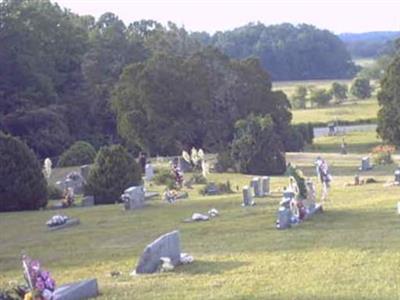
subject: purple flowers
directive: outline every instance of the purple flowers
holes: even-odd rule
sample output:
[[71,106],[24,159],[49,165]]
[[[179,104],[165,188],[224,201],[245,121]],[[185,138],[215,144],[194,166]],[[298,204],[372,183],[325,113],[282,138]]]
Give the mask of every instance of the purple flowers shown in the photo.
[[[50,299],[52,294],[55,289],[55,282],[50,273],[46,271],[41,269],[40,262],[36,260],[31,260],[29,257],[25,256],[22,259],[25,272],[25,277],[30,288],[39,292],[43,297],[43,299]],[[51,295],[48,297],[46,296]]]

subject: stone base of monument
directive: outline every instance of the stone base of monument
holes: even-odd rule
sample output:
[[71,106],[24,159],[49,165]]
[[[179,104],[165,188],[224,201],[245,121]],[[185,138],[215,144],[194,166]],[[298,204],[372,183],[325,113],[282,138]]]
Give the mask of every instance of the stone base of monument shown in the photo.
[[145,200],[149,200],[160,195],[158,192],[145,192]]
[[49,227],[49,230],[52,231],[58,230],[74,226],[80,224],[80,220],[78,219],[70,219],[66,221],[66,223],[60,225],[54,226]]
[[99,293],[98,288],[97,279],[89,279],[91,280],[86,280],[61,286],[56,289],[53,295],[53,300],[82,300],[97,297]]
[[311,216],[317,213],[321,213],[323,212],[323,208],[322,204],[316,204],[314,208],[315,209],[313,209],[309,212],[309,216],[310,214]]

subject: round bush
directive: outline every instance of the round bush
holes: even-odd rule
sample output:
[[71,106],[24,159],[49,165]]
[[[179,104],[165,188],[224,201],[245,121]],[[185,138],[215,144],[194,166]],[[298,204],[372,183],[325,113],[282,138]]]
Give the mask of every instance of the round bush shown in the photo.
[[61,167],[74,166],[89,164],[92,164],[94,160],[96,155],[96,151],[92,145],[86,142],[82,141],[77,141],[68,149],[61,155],[58,165]]
[[131,186],[137,186],[142,184],[141,169],[139,165],[132,156],[128,153],[126,149],[120,145],[114,145],[101,148],[97,156],[94,164],[89,173],[87,184],[85,188],[85,194],[94,195],[96,204],[111,204],[119,201],[121,195],[125,189]]
[[47,202],[47,183],[42,172],[40,163],[32,151],[22,142],[18,139],[9,135],[6,135],[0,132],[0,211],[34,210],[46,206]]

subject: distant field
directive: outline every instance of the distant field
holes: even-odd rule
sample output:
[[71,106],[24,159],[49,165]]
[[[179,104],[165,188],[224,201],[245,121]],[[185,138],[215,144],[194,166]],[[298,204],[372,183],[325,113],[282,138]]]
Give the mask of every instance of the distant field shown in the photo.
[[369,153],[373,147],[382,143],[382,141],[377,135],[376,131],[368,131],[366,132],[350,132],[343,136],[342,135],[334,136],[327,136],[315,138],[313,144],[306,149],[307,152],[324,152],[339,153],[343,137],[347,145],[347,151],[353,153]]
[[367,67],[372,65],[375,61],[375,59],[373,58],[356,58],[358,59],[353,59],[353,62],[357,65],[361,66],[362,67]]
[[289,97],[292,95],[296,87],[296,86],[303,85],[307,87],[307,88],[312,87],[324,88],[326,89],[330,88],[333,82],[338,82],[342,84],[346,84],[350,86],[352,80],[347,79],[343,80],[338,79],[340,80],[315,80],[293,81],[285,81],[273,82],[273,90],[281,90]]
[[[281,90],[289,97],[294,93],[296,86],[304,85],[308,88],[312,87],[319,88],[330,89],[333,82],[337,82],[342,84],[346,84],[350,88],[353,79],[330,79],[328,80],[313,80],[291,81],[281,81],[273,82],[272,89],[276,91]],[[379,87],[379,82],[373,81],[370,82],[374,89],[373,95],[375,95]],[[366,59],[364,62],[359,62],[362,63],[366,66],[368,63]]]
[[376,98],[372,98],[370,99],[356,102],[352,101],[341,105],[324,108],[320,108],[299,110],[292,110],[293,118],[293,123],[316,122],[327,122],[336,120],[354,121],[359,120],[363,120],[376,119],[379,108]]

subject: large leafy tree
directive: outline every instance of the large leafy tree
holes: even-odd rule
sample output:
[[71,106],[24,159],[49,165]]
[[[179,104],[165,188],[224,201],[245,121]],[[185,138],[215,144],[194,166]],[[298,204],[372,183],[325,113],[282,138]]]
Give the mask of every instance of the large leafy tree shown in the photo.
[[[81,60],[87,49],[87,31],[82,21],[75,15],[46,0],[4,0],[0,4],[0,121],[12,120],[14,125],[18,122],[18,126],[9,131],[20,136],[42,156],[49,155],[35,145],[45,143],[62,145],[55,151],[59,153],[68,142],[67,140],[61,144],[58,140],[66,135],[58,136],[54,132],[62,129],[67,135],[70,130],[76,132],[83,131],[85,120],[85,108],[82,95],[83,86],[83,79],[81,71]],[[35,126],[40,128],[41,134],[34,133],[33,128],[29,129],[34,114],[39,124]],[[3,129],[8,130],[10,124],[2,123]],[[41,119],[45,110],[49,120]],[[31,132],[29,136],[25,134],[27,130]],[[46,109],[51,106],[51,112]],[[23,125],[24,119],[28,122]]]
[[[288,101],[283,93],[271,91],[271,80],[255,58],[242,61],[234,61],[212,48],[192,47],[197,43],[188,41],[190,37],[179,29],[172,27],[171,31],[179,31],[162,36],[163,44],[168,45],[165,52],[158,48],[146,62],[134,64],[126,68],[116,88],[112,105],[117,113],[119,133],[131,144],[136,144],[154,154],[177,154],[185,147],[196,146],[205,147],[210,150],[218,150],[233,138],[233,125],[238,119],[246,117],[250,112],[272,113],[277,132],[284,132],[291,118]],[[152,44],[161,44],[154,34]],[[174,43],[164,41],[168,41],[171,36]],[[170,51],[175,47],[177,51]]]
[[356,78],[353,82],[350,90],[351,94],[355,96],[356,98],[361,99],[365,99],[371,96],[371,88],[370,84],[369,79],[365,78]]
[[398,146],[400,146],[400,114],[399,110],[400,104],[400,55],[398,55],[392,62],[386,71],[383,79],[381,82],[381,90],[378,95],[378,99],[380,107],[378,115],[378,128],[377,130],[380,136],[385,140]]
[[18,139],[0,132],[0,212],[4,211],[25,210],[32,210],[44,207],[47,203],[47,184],[42,172],[40,164],[32,151],[22,142]]
[[235,137],[232,143],[232,158],[238,163],[239,171],[246,174],[269,175],[283,174],[285,172],[286,166],[284,147],[279,136],[276,133],[274,129],[274,123],[270,115],[267,115],[263,117],[251,114],[245,119],[237,121],[235,125]]

